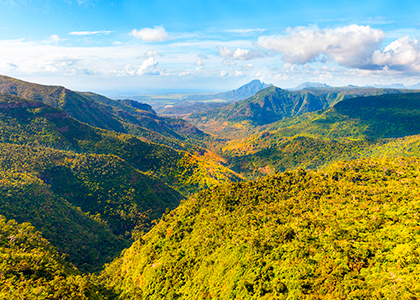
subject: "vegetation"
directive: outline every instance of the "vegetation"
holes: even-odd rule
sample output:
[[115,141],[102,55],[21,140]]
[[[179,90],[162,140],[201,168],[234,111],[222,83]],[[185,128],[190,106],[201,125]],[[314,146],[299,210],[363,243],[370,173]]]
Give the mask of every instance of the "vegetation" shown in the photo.
[[0,76],[0,93],[5,93],[18,96],[23,98],[42,102],[51,107],[62,109],[70,116],[81,122],[100,128],[117,132],[133,134],[144,140],[162,144],[182,150],[193,152],[200,148],[201,142],[199,141],[207,136],[195,127],[183,120],[174,120],[157,116],[153,110],[149,105],[130,100],[126,100],[116,101],[100,95],[92,93],[84,93],[71,91],[61,86],[49,86],[30,83],[5,76]]
[[196,154],[192,154],[162,145],[143,141],[135,136],[98,129],[79,122],[69,116],[61,110],[53,108],[37,101],[26,100],[13,95],[3,94],[0,98],[1,115],[0,124],[0,142],[68,150],[78,152],[98,154],[112,154],[121,158],[136,169],[157,177],[186,195],[210,185],[224,182],[241,180],[240,176],[223,166],[217,156],[204,149],[199,150]]
[[100,299],[113,298],[114,294],[110,291],[105,290],[90,277],[82,274],[64,259],[35,229],[30,223],[25,223],[19,224],[13,220],[8,221],[2,216],[0,216],[0,299]]
[[[291,92],[269,86],[249,99],[202,113],[191,114],[191,121],[218,134],[211,137],[184,120],[159,117],[149,105],[130,100],[114,100],[92,93],[76,93],[61,87],[36,85],[1,76],[0,84],[0,107],[0,299],[345,299],[418,299],[420,292],[417,283],[420,276],[419,260],[420,196],[420,94],[406,91],[365,88],[312,88]],[[234,91],[232,95],[249,92],[250,87]],[[242,182],[242,176],[255,181]]]
[[[386,95],[348,99],[341,101],[328,110],[309,113],[293,118],[274,123],[248,138],[234,141],[222,148],[222,155],[229,157],[230,168],[237,172],[250,178],[254,178],[263,174],[301,167],[313,169],[328,165],[334,161],[384,156],[407,156],[420,155],[418,148],[418,136],[420,129],[418,125],[420,121],[420,94],[415,93],[396,95]],[[401,137],[411,136],[410,140]]]
[[162,218],[158,225],[105,269],[101,277],[126,299],[353,299],[416,299],[420,292],[417,284],[420,273],[418,252],[420,220],[419,159],[415,158],[370,160],[336,163],[324,171],[308,172],[301,169],[274,175],[252,182],[245,182],[221,186],[201,192],[184,202],[176,209]]
[[273,123],[281,120],[287,118],[301,115],[305,113],[325,109],[345,99],[375,95],[408,93],[409,91],[390,89],[360,88],[349,87],[341,88],[312,88],[295,91],[288,91],[272,86],[259,92],[252,97],[242,101],[218,108],[194,114],[187,119],[200,128],[208,132],[228,137],[243,137],[248,132],[252,132],[256,127]]

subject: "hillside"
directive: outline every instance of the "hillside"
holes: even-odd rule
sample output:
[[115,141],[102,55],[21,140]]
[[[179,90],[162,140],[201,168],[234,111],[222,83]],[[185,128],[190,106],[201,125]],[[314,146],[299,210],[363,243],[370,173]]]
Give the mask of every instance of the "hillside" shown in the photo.
[[89,277],[80,273],[70,264],[64,260],[62,256],[40,235],[30,223],[25,223],[19,224],[13,220],[8,220],[0,215],[0,271],[1,275],[0,280],[0,299],[57,299],[110,299],[114,297],[113,293],[104,289]]
[[[283,171],[289,168],[303,167],[308,168],[319,168],[338,160],[357,159],[382,155],[403,156],[420,155],[418,148],[420,129],[418,125],[420,121],[420,94],[416,93],[387,95],[347,99],[338,103],[328,110],[310,113],[271,124],[262,131],[242,140],[232,141],[222,149],[223,156],[229,157],[230,166],[233,170],[251,178],[276,171]],[[412,138],[402,138],[407,136]]]
[[49,106],[62,109],[70,116],[81,122],[100,128],[123,133],[133,134],[145,140],[167,145],[174,148],[193,152],[199,150],[201,144],[199,140],[205,137],[204,133],[185,121],[181,120],[174,120],[157,116],[153,109],[148,105],[129,100],[116,101],[98,94],[85,92],[84,93],[72,91],[60,86],[49,86],[31,83],[5,76],[0,76],[0,93],[5,93],[18,96],[30,100],[40,101]]
[[201,192],[164,217],[155,228],[124,253],[121,258],[108,266],[101,276],[126,299],[159,299],[166,298],[189,299],[273,299],[309,299],[374,298],[409,299],[420,293],[420,289],[416,283],[419,274],[417,254],[420,200],[418,158],[404,159],[369,160],[335,164],[330,168],[321,172],[307,172],[301,169],[266,177],[257,181],[227,185]]
[[0,144],[0,166],[3,171],[1,176],[0,195],[3,200],[0,206],[0,214],[20,222],[30,222],[62,253],[67,253],[71,262],[84,271],[97,271],[104,263],[108,262],[127,246],[131,238],[149,229],[151,220],[158,218],[168,209],[175,208],[183,197],[178,193],[161,182],[143,174],[118,157],[110,155],[82,154],[53,150],[55,149]]
[[408,91],[391,89],[355,88],[350,87],[338,88],[310,88],[297,91],[288,91],[273,86],[265,89],[248,99],[215,109],[190,115],[187,120],[201,129],[215,134],[230,137],[235,136],[246,136],[256,127],[273,123],[283,119],[301,115],[305,113],[325,109],[344,99],[363,96],[386,94],[399,94]]
[[81,122],[89,124],[96,127],[117,131],[121,131],[124,129],[119,122],[113,118],[103,106],[92,100],[77,93],[60,86],[49,86],[30,83],[9,77],[5,76],[0,76],[0,93],[15,95],[27,99],[44,102],[43,103],[56,108],[60,108],[68,113],[68,114]]
[[205,152],[199,157],[161,145],[145,142],[133,136],[95,128],[79,122],[60,109],[54,108],[38,101],[28,100],[10,94],[0,94],[0,165],[2,172],[0,183],[0,214],[20,222],[31,222],[58,251],[69,255],[69,260],[81,270],[87,272],[98,271],[104,263],[109,262],[128,246],[130,241],[150,229],[152,220],[160,217],[166,210],[176,207],[184,197],[173,188],[186,194],[229,180],[241,180],[238,175],[217,163],[218,159]]
[[420,126],[417,124],[420,119],[420,93],[415,92],[392,95],[383,95],[348,99],[341,101],[326,111],[322,111],[310,114],[296,121],[288,120],[288,122],[273,124],[266,128],[271,134],[278,136],[291,136],[297,134],[304,134],[316,136],[321,136],[329,139],[352,138],[372,138],[376,139],[381,138],[396,138],[420,133]]
[[220,183],[232,180],[240,180],[239,176],[220,164],[220,158],[205,150],[196,155],[183,151],[176,150],[166,146],[143,141],[135,136],[98,129],[79,122],[68,116],[66,112],[49,106],[37,101],[26,100],[13,95],[3,94],[0,98],[0,107],[2,115],[0,122],[0,142],[13,144],[49,147],[57,149],[70,150],[77,152],[100,154],[112,154],[118,156],[137,169],[159,178],[169,185],[186,194]]

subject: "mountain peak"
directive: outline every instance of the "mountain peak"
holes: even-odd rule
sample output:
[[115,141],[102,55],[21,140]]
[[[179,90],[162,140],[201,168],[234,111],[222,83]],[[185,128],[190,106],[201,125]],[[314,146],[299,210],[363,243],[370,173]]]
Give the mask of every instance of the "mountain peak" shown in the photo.
[[272,86],[272,84],[267,84],[262,82],[258,79],[254,79],[248,83],[238,88],[238,89],[227,92],[219,93],[214,95],[213,98],[217,99],[221,99],[231,101],[238,101],[246,99],[253,96],[254,95],[261,90],[266,88],[270,86]]

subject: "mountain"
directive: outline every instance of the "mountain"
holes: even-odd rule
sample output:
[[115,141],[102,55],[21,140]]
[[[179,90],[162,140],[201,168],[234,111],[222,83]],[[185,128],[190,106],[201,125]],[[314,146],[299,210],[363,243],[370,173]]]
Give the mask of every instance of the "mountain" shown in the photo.
[[[157,109],[158,114],[171,117],[173,116],[185,118],[194,113],[200,113],[207,110],[225,106],[232,102],[243,100],[253,96],[260,91],[272,85],[264,83],[259,80],[255,79],[235,90],[216,94],[196,95],[191,95],[186,97],[186,101],[171,105],[168,105]],[[220,101],[224,99],[224,103]],[[204,101],[212,101],[210,102],[202,102]]]
[[259,80],[254,80],[246,84],[235,90],[214,94],[199,95],[195,94],[187,96],[184,101],[158,108],[157,111],[159,115],[182,117],[184,118],[193,113],[199,113],[211,109],[228,105],[229,103],[246,99],[254,95],[258,92],[272,85],[263,83]]
[[69,261],[83,271],[97,271],[103,264],[111,261],[133,238],[150,229],[152,220],[160,217],[166,210],[176,207],[184,197],[178,191],[186,195],[200,189],[231,180],[242,180],[238,175],[218,163],[218,159],[209,153],[202,153],[197,156],[165,146],[143,141],[134,136],[92,127],[76,120],[60,109],[49,106],[39,101],[25,99],[9,94],[0,94],[0,168],[2,172],[0,182],[0,214],[20,222],[30,222],[55,246],[58,251],[69,255]]
[[296,90],[300,90],[308,88],[313,88],[328,87],[332,87],[328,85],[323,83],[322,83],[305,82],[292,89],[287,89],[290,90],[294,91]]
[[122,131],[123,127],[113,116],[109,114],[106,108],[91,99],[60,86],[49,86],[30,83],[9,77],[5,76],[0,76],[0,93],[15,95],[27,99],[39,101],[50,106],[63,109],[65,111],[71,116],[80,121],[96,127],[117,131]]
[[393,158],[336,163],[326,170],[309,172],[300,169],[265,177],[255,181],[220,186],[201,192],[184,202],[176,209],[165,215],[153,229],[141,239],[135,242],[119,259],[108,265],[101,275],[102,280],[124,299],[326,299],[373,298],[411,299],[420,293],[417,281],[419,274],[417,248],[419,241],[419,221],[416,216],[420,199],[418,158]]
[[420,133],[420,93],[412,92],[413,93],[395,94],[388,94],[376,96],[362,97],[347,99],[339,102],[327,111],[314,114],[313,118],[305,122],[281,129],[278,131],[288,131],[286,135],[302,133],[325,137],[330,139],[349,138],[396,138]]
[[232,170],[252,178],[256,176],[297,167],[314,168],[320,168],[339,160],[346,160],[385,155],[392,156],[411,156],[420,155],[419,147],[420,143],[420,125],[420,93],[399,94],[354,98],[342,100],[326,111],[308,113],[301,116],[274,123],[255,134],[243,140],[233,141],[221,150],[223,156],[227,157]]
[[378,84],[373,85],[373,87],[378,88],[386,88],[403,89],[408,89],[411,87],[406,87],[405,85],[400,83],[395,83],[397,84],[381,85],[376,85]]
[[309,112],[325,109],[338,102],[344,99],[362,96],[385,94],[396,94],[406,92],[405,90],[387,89],[361,88],[343,87],[345,88],[314,88],[297,91],[288,91],[272,86],[259,92],[252,97],[242,101],[230,104],[230,105],[203,112],[190,115],[187,120],[203,130],[219,135],[229,136],[236,133],[247,132],[250,128],[269,124],[283,119],[300,115]]
[[[26,99],[40,101],[50,106],[64,110],[70,116],[81,122],[100,128],[114,131],[122,133],[127,133],[135,135],[145,140],[167,145],[177,149],[189,151],[200,151],[201,140],[205,134],[187,122],[179,119],[175,120],[158,116],[149,105],[130,100],[116,101],[98,94],[85,92],[83,93],[72,91],[60,86],[49,86],[31,83],[4,76],[0,76],[0,93],[5,93],[19,96]],[[185,134],[189,134],[188,138]]]
[[54,108],[37,101],[23,99],[16,96],[6,94],[0,95],[0,108],[3,115],[0,121],[2,132],[0,132],[0,142],[53,148],[64,150],[70,150],[80,153],[105,154],[112,154],[121,158],[135,168],[141,171],[157,177],[169,185],[186,194],[229,180],[240,180],[239,176],[222,165],[219,157],[208,151],[204,150],[196,155],[185,151],[177,150],[166,146],[144,141],[132,135],[124,134],[98,129],[79,122],[60,109]]
[[272,86],[272,84],[268,84],[261,82],[262,81],[256,79],[244,85],[237,89],[231,91],[220,93],[213,95],[213,99],[220,99],[230,101],[238,101],[246,99],[253,96],[254,95],[258,92],[268,87]]
[[418,84],[411,85],[406,88],[413,89],[420,89],[420,83],[416,83]]

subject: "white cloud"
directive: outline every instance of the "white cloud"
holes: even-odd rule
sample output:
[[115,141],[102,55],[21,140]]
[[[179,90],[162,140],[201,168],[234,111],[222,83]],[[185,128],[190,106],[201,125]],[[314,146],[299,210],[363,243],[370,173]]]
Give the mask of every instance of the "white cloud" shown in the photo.
[[235,66],[236,64],[236,62],[231,60],[224,59],[221,63],[226,66]]
[[153,28],[144,28],[139,30],[135,29],[134,28],[130,34],[139,39],[141,39],[147,42],[160,42],[168,40],[171,38],[165,30],[163,26],[156,26]]
[[202,66],[205,64],[201,61],[203,60],[197,59],[195,63],[196,66]]
[[370,68],[372,63],[372,55],[374,51],[378,49],[385,38],[385,34],[383,30],[374,29],[368,26],[353,25],[331,29],[325,29],[302,27],[291,29],[288,35],[265,36],[258,39],[258,45],[266,49],[275,51],[282,54],[282,59],[287,62],[291,63],[304,64],[315,60],[322,54],[341,65],[354,68]]
[[68,33],[70,35],[82,36],[91,35],[108,35],[113,32],[111,31],[106,31],[102,30],[104,31],[76,31]]
[[61,40],[58,35],[51,35],[47,40],[47,42],[55,44],[59,44],[57,43]]
[[153,57],[150,57],[142,63],[142,64],[137,71],[137,74],[141,76],[144,75],[159,75],[160,73],[156,68],[156,67],[158,63]]
[[259,28],[255,29],[241,29],[225,30],[228,32],[243,34],[250,33],[261,33],[265,31],[267,29],[262,29]]
[[241,71],[237,70],[235,70],[235,76],[238,77],[244,76],[244,75]]
[[147,58],[151,57],[155,57],[159,55],[157,51],[155,50],[148,50],[144,55],[144,57],[148,57]]
[[420,49],[419,40],[415,39],[411,40],[407,35],[403,37],[398,39],[387,46],[383,51],[377,50],[373,53],[373,63],[379,66],[397,70],[406,70],[410,71],[420,72]]
[[244,49],[238,48],[234,51],[230,50],[228,47],[224,47],[218,46],[219,51],[219,55],[227,59],[232,60],[249,60],[263,57],[263,55],[259,52],[255,50],[252,51],[248,49]]
[[229,73],[225,70],[222,70],[220,74],[221,77],[227,77]]
[[254,69],[254,67],[252,63],[248,64],[242,65],[241,69]]

